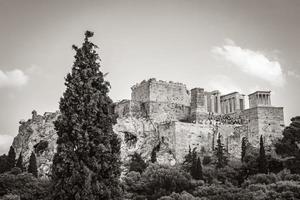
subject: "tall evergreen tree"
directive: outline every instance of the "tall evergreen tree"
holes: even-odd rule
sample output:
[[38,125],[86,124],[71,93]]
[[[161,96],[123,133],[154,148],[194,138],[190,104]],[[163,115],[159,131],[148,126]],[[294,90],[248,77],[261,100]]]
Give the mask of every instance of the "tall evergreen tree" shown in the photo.
[[227,156],[225,154],[225,150],[224,146],[221,141],[221,137],[220,133],[218,134],[217,145],[215,149],[215,155],[217,160],[216,161],[216,168],[222,168],[226,166],[228,161]]
[[265,153],[264,144],[262,134],[260,137],[260,148],[258,160],[257,159],[258,165],[258,172],[261,173],[267,173],[268,166],[266,165],[268,164],[267,161]]
[[8,167],[7,166],[7,156],[4,154],[0,156],[0,173],[6,172]]
[[241,153],[241,160],[243,163],[244,159],[244,158],[246,154],[247,142],[247,138],[245,137],[242,138]]
[[24,169],[23,160],[23,156],[21,151],[18,158],[18,159],[16,163],[16,167],[20,168],[22,172]]
[[291,121],[290,125],[285,128],[283,132],[283,136],[281,140],[275,145],[276,149],[276,153],[277,153],[286,159],[285,164],[286,165],[288,169],[290,169],[292,173],[296,173],[300,174],[300,149],[299,145],[300,141],[300,116],[296,116],[291,119]]
[[197,159],[197,154],[196,149],[198,148],[194,147],[192,151],[189,145],[189,151],[187,155],[185,155],[183,163],[183,168],[188,172],[191,174],[193,162]]
[[103,74],[100,70],[100,59],[96,51],[97,46],[88,40],[93,36],[93,32],[86,31],[84,41],[80,49],[73,44],[73,48],[76,52],[75,59],[71,72],[67,76],[65,80],[66,90],[64,93],[59,105],[61,114],[55,123],[55,128],[58,134],[57,145],[57,152],[54,157],[52,170],[53,174],[53,194],[52,199],[59,199],[90,200],[101,199],[105,200],[112,199],[119,199],[120,195],[119,179],[120,173],[120,140],[113,131],[112,126],[116,121],[113,111],[113,103],[108,94],[111,85],[105,80]]
[[11,145],[10,147],[7,158],[7,169],[8,171],[12,169],[15,165],[16,161],[16,154],[14,149]]
[[196,157],[198,158],[194,159],[192,164],[191,171],[191,175],[194,179],[198,180],[203,179],[203,175],[201,162],[200,157]]
[[38,173],[37,166],[36,157],[34,153],[35,152],[32,152],[29,160],[28,172],[31,173],[36,177],[38,177]]

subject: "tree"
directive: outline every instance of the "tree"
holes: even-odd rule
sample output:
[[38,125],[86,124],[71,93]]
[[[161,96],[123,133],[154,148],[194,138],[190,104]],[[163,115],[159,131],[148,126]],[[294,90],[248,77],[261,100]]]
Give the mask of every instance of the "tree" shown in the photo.
[[242,149],[241,156],[241,160],[243,163],[244,159],[245,155],[246,155],[247,143],[247,139],[248,138],[244,137],[242,139],[241,151]]
[[146,169],[147,165],[143,159],[142,159],[141,155],[135,152],[131,157],[131,160],[129,164],[129,171],[135,171],[141,173]]
[[203,175],[201,161],[199,157],[197,159],[193,160],[192,166],[191,169],[191,175],[194,179],[198,180],[203,179]]
[[20,152],[18,159],[16,163],[16,167],[20,168],[21,170],[22,172],[24,168],[23,162],[23,159],[22,152]]
[[264,173],[266,174],[268,170],[266,169],[268,169],[267,166],[267,161],[265,152],[263,138],[261,134],[260,139],[260,148],[258,160],[258,172],[260,173]]
[[290,169],[292,173],[296,173],[300,174],[300,150],[299,146],[300,140],[300,116],[296,116],[298,117],[293,117],[291,120],[291,124],[284,129],[283,134],[283,138],[275,145],[276,149],[276,153],[280,155],[285,158],[285,165]]
[[216,166],[217,170],[218,168],[222,168],[226,166],[228,161],[226,154],[225,156],[225,151],[224,146],[221,141],[221,136],[219,132],[217,142],[217,147],[215,149],[215,155],[217,160],[216,162]]
[[38,173],[37,166],[36,157],[34,153],[35,152],[32,152],[29,160],[28,172],[31,173],[36,177],[38,177]]
[[58,135],[57,144],[57,152],[54,157],[52,170],[53,174],[53,199],[80,199],[84,200],[91,199],[118,199],[120,195],[119,179],[120,173],[120,140],[117,135],[113,132],[112,126],[116,121],[113,111],[113,103],[108,94],[110,87],[109,82],[105,81],[103,74],[100,70],[100,59],[96,51],[97,46],[88,40],[93,36],[93,32],[86,31],[84,41],[81,48],[79,48],[73,44],[73,48],[76,52],[75,59],[71,72],[67,75],[65,80],[66,90],[61,98],[59,106],[61,114],[54,124]]
[[15,165],[16,159],[16,154],[14,149],[11,145],[8,153],[7,162],[7,169],[8,171],[12,169]]
[[6,172],[8,167],[7,164],[7,156],[4,154],[0,156],[0,173]]
[[184,191],[192,190],[196,185],[192,185],[191,179],[190,175],[186,172],[175,166],[161,165],[150,163],[146,170],[141,174],[137,172],[129,172],[125,178],[124,176],[124,187],[127,192],[132,194],[131,197],[125,199],[127,199],[156,200],[165,195],[169,195],[173,192],[180,193]]

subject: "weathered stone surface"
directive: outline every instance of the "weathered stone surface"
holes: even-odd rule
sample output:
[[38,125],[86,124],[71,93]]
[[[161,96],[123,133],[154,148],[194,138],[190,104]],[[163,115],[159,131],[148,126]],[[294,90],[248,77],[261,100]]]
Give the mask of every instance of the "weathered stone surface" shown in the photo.
[[[40,177],[46,178],[51,171],[51,166],[53,157],[56,151],[56,145],[57,135],[55,129],[54,131],[54,126],[53,122],[58,118],[59,112],[51,113],[46,113],[42,116],[36,114],[35,110],[33,112],[32,118],[21,124],[19,128],[19,133],[14,139],[13,144],[12,144],[16,152],[17,157],[22,152],[23,157],[23,161],[26,167],[28,166],[29,159],[32,152],[35,152],[37,160],[38,170]],[[35,147],[42,141],[47,141],[48,145],[44,149],[40,149],[40,151],[36,151]]]

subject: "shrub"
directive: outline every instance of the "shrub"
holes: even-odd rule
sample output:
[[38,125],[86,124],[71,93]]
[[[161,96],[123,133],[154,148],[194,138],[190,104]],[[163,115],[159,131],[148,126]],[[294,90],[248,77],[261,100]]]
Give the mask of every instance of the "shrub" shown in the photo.
[[212,160],[210,156],[204,156],[203,161],[202,160],[203,165],[206,165],[210,164]]
[[147,199],[152,200],[160,198],[160,197],[169,195],[173,192],[180,193],[185,190],[187,191],[193,188],[191,182],[191,178],[189,174],[179,169],[178,167],[164,166],[156,164],[150,164],[147,168],[141,175],[137,172],[129,172],[124,179],[124,189],[128,192],[127,196],[129,196],[133,199]]
[[10,173],[3,173],[5,174],[0,174],[0,196],[11,194],[12,195],[18,195],[23,200],[31,200],[42,199],[46,197],[48,193],[48,190],[50,182],[42,181],[36,178],[31,174],[27,173],[23,173],[15,175]]

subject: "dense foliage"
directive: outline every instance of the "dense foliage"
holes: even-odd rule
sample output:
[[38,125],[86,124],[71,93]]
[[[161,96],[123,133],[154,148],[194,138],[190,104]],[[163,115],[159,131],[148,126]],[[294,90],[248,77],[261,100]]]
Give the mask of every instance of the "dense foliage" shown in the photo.
[[21,173],[15,174],[7,172],[7,173],[0,174],[0,197],[4,195],[15,195],[19,196],[22,200],[34,200],[45,199],[49,194],[49,190],[50,183],[47,181],[43,181],[38,179],[31,174],[29,173]]
[[110,84],[104,80],[103,73],[99,70],[100,66],[100,59],[96,51],[97,46],[88,40],[93,36],[93,32],[87,31],[81,48],[74,46],[72,48],[76,51],[75,60],[72,70],[67,76],[65,80],[66,89],[60,101],[60,109],[61,115],[55,123],[55,128],[58,134],[57,145],[57,152],[54,157],[53,162],[53,199],[74,199],[78,200],[109,199],[118,199],[120,195],[119,188],[120,162],[120,143],[119,139],[112,129],[112,126],[115,121],[115,116],[113,113],[113,103],[108,95]]
[[298,116],[291,119],[291,121],[292,121],[290,125],[284,129],[283,133],[283,137],[276,145],[276,152],[280,155],[284,157],[285,161],[285,166],[290,169],[293,173],[297,173],[300,174],[300,122],[300,116]]
[[135,152],[131,157],[131,160],[128,167],[129,171],[133,171],[141,173],[146,169],[147,165],[147,163],[142,159],[141,155]]

